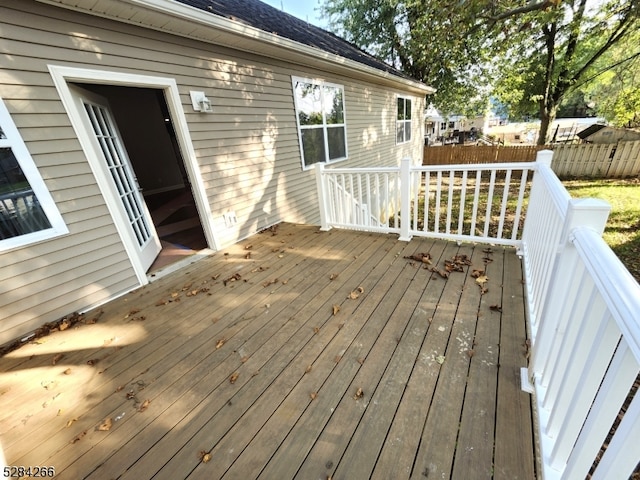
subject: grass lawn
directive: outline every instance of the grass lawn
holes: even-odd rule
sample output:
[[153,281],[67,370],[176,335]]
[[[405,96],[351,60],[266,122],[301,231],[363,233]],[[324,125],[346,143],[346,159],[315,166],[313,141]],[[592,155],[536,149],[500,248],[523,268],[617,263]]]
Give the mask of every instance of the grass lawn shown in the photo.
[[637,281],[640,282],[640,179],[630,180],[582,180],[562,181],[571,195],[576,198],[589,197],[603,199],[611,205],[611,211],[603,237],[607,243],[627,267]]

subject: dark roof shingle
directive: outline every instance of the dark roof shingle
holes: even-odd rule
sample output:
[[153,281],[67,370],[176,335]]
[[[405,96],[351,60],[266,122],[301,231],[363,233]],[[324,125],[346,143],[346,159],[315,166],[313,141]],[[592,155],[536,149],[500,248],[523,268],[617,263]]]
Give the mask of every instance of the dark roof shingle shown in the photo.
[[177,0],[178,2],[258,29],[336,55],[403,78],[410,79],[410,77],[334,34],[277,9],[258,0]]

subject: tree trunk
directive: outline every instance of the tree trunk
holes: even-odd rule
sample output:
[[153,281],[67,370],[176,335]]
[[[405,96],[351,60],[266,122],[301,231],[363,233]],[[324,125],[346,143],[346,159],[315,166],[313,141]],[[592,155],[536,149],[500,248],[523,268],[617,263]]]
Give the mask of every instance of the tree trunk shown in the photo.
[[543,145],[547,144],[548,138],[550,132],[550,128],[554,121],[556,117],[557,109],[557,105],[554,105],[553,107],[540,109],[541,121],[537,145]]

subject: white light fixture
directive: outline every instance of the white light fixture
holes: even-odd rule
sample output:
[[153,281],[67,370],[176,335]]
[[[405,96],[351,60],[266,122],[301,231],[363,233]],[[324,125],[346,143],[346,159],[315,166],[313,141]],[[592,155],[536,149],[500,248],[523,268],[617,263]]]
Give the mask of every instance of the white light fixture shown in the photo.
[[190,91],[190,95],[192,103],[194,110],[199,112],[206,113],[212,112],[213,110],[210,100],[205,96],[204,92],[198,91]]

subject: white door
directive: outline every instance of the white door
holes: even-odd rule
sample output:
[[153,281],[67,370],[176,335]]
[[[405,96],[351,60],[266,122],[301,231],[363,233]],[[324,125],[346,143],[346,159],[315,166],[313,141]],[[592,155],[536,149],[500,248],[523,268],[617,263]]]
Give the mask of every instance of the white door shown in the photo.
[[121,232],[128,240],[128,251],[132,252],[137,258],[131,260],[146,273],[161,249],[161,244],[151,218],[120,135],[106,99],[94,93],[78,88],[74,88],[83,107],[89,127],[95,136],[98,146],[98,154],[102,155],[103,166],[110,181],[112,195],[117,198],[117,202],[122,220],[121,224],[125,224],[127,232]]

